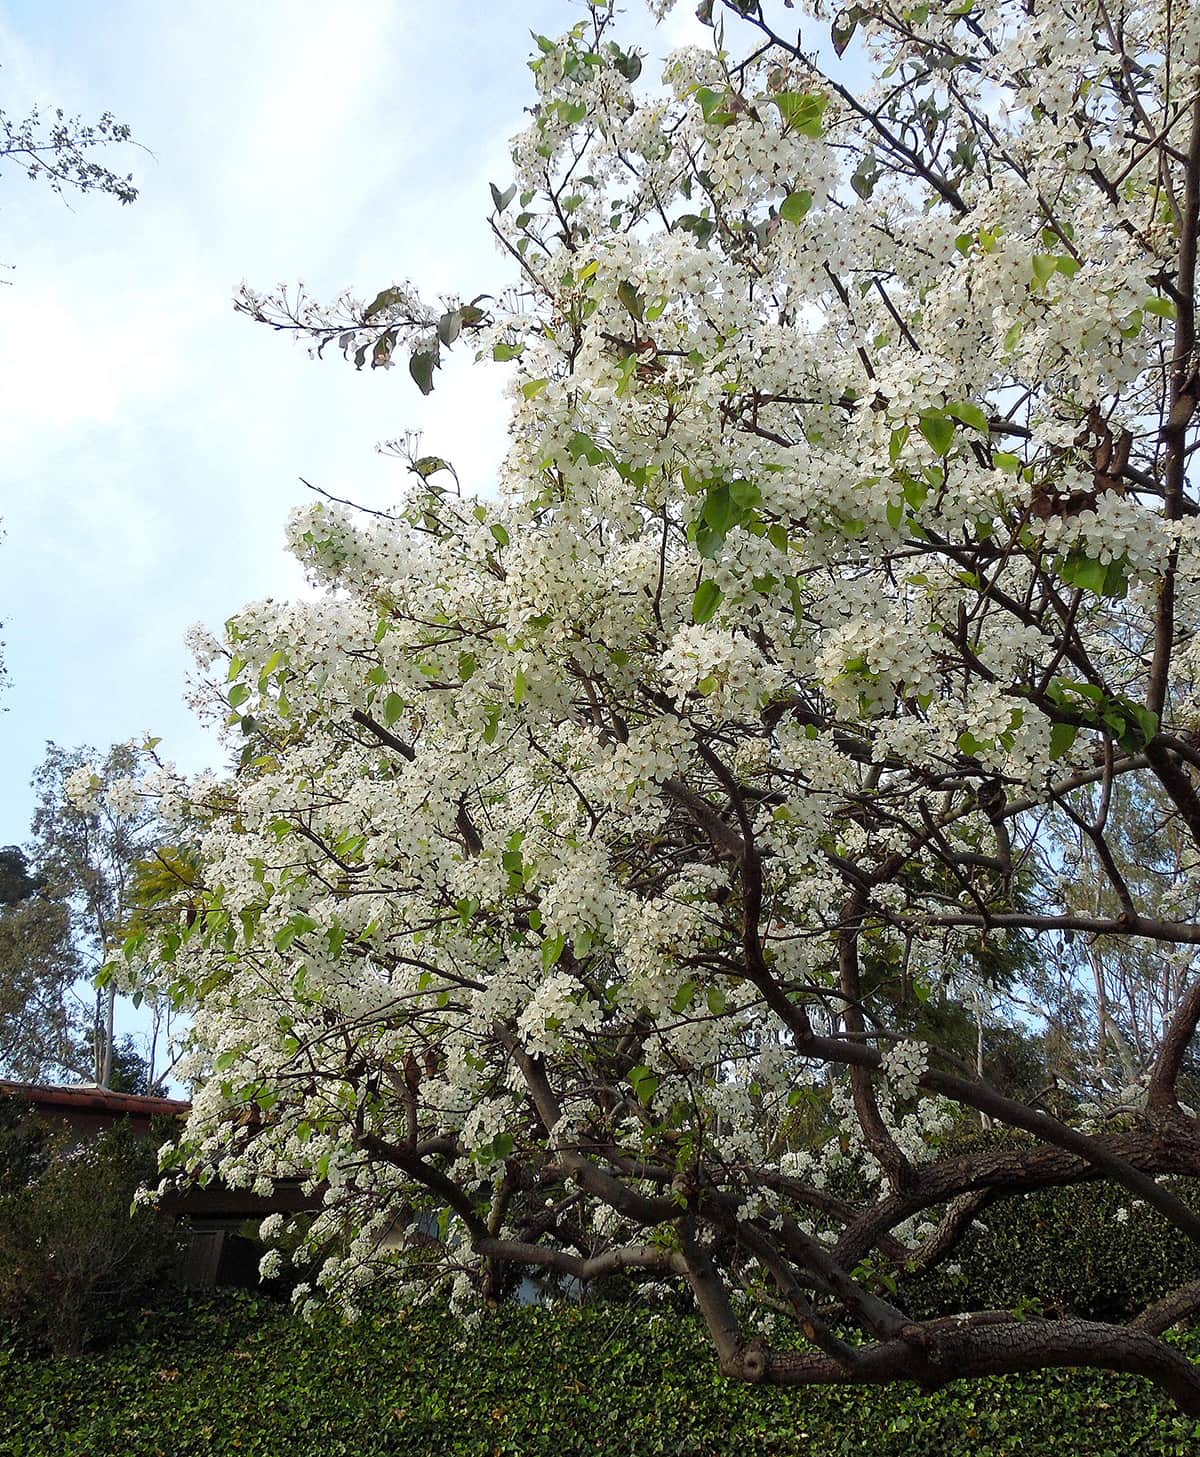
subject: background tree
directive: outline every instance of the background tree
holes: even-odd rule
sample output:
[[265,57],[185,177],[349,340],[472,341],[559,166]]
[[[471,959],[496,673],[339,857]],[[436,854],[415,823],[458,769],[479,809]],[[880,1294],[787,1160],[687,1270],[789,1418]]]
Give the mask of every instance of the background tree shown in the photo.
[[[161,838],[154,807],[141,792],[140,777],[147,761],[143,751],[130,744],[115,745],[102,757],[86,745],[69,751],[51,743],[33,779],[37,800],[32,822],[31,856],[46,893],[65,918],[76,972],[90,983],[90,1076],[99,1086],[110,1086],[114,1069],[118,983],[113,976],[100,976],[111,948],[117,943],[134,904],[139,867]],[[87,786],[85,795],[72,798],[67,785],[72,779]]]
[[[289,535],[319,594],[297,604],[254,604],[199,648],[214,711],[238,735],[237,773],[178,789],[174,807],[195,818],[201,868],[154,939],[175,997],[197,999],[192,1073],[206,1074],[177,1161],[239,1182],[302,1171],[324,1195],[309,1236],[324,1286],[350,1303],[365,1280],[394,1279],[415,1299],[440,1280],[459,1304],[496,1296],[514,1266],[589,1282],[618,1272],[689,1294],[730,1377],[783,1384],[946,1380],[1059,1365],[1138,1371],[1200,1412],[1198,1372],[1159,1335],[1200,1301],[1183,1261],[1177,1289],[1124,1319],[972,1307],[921,1317],[904,1300],[898,1275],[943,1261],[988,1204],[1103,1179],[1195,1243],[1200,1217],[1167,1177],[1200,1174],[1198,1123],[1178,1091],[1200,1011],[1193,887],[1200,870],[1200,504],[1194,486],[1200,138],[1195,16],[1147,3],[1038,11],[1004,0],[893,9],[862,3],[794,39],[796,11],[740,0],[704,6],[717,44],[670,58],[663,91],[635,91],[641,69],[601,3],[559,41],[538,36],[532,121],[513,142],[514,183],[493,189],[492,227],[517,272],[509,294],[426,308],[409,288],[386,289],[344,318],[298,320],[364,363],[404,354],[421,389],[458,338],[515,369],[511,440],[498,499],[463,499],[440,457],[413,459],[413,486],[394,512],[358,516],[323,501],[294,518]],[[1053,979],[1066,937],[1104,956],[1115,943],[1171,953],[1172,995],[1138,1020],[1143,1090],[1094,1116],[988,1061],[987,1019],[1038,1020],[1044,1054],[1061,1064],[1089,1022],[1134,1021],[1084,1004],[1077,965]],[[1184,886],[1164,897],[1165,859],[1140,857],[1112,811],[1126,783],[1133,817],[1153,804]],[[406,1220],[442,1233],[398,1251],[381,1236]],[[769,1343],[766,1316],[790,1318],[802,1348]],[[977,1027],[974,1057],[957,1032],[964,1008]],[[983,1118],[1006,1134],[962,1145]]]
[[91,1054],[74,989],[85,972],[72,938],[69,906],[48,892],[45,878],[32,873],[24,851],[12,845],[0,851],[0,1070],[18,1079],[39,1082],[62,1076],[87,1076],[91,1069]]
[[134,202],[139,194],[131,174],[121,175],[107,168],[99,158],[111,147],[131,144],[131,128],[106,111],[93,123],[55,108],[48,117],[36,106],[25,117],[14,118],[0,108],[0,168],[5,161],[24,172],[30,180],[45,182],[57,194],[100,192],[116,197],[123,205]]

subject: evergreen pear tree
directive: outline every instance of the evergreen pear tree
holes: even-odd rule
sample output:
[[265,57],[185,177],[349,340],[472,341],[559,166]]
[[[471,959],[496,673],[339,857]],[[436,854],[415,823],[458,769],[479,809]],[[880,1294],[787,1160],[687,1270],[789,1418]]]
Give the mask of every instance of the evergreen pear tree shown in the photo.
[[[672,53],[659,80],[628,45],[611,7],[598,1],[561,38],[536,37],[533,106],[490,214],[510,285],[428,303],[407,283],[332,304],[245,291],[243,310],[369,366],[402,362],[427,392],[446,350],[467,350],[511,380],[511,435],[494,495],[466,498],[443,456],[419,456],[396,510],[366,515],[321,499],[293,516],[289,542],[318,589],[310,599],[253,604],[195,647],[238,758],[229,775],[155,781],[167,814],[199,848],[197,875],[126,950],[168,964],[173,995],[196,1006],[190,1071],[203,1079],[176,1165],[238,1185],[300,1173],[325,1201],[307,1239],[323,1259],[318,1285],[350,1306],[373,1280],[416,1294],[444,1284],[464,1311],[529,1269],[586,1283],[614,1273],[692,1298],[729,1377],[778,1384],[947,1380],[1079,1364],[1149,1375],[1189,1412],[1200,1412],[1200,1373],[1160,1335],[1200,1303],[1187,1284],[1123,1324],[984,1308],[923,1320],[907,1311],[895,1275],[946,1258],[986,1204],[1056,1185],[1105,1180],[1197,1241],[1200,1216],[1169,1178],[1200,1173],[1200,1128],[1177,1090],[1200,1015],[1200,762],[1196,272],[1200,218],[1200,6],[1175,0],[935,0],[910,7],[705,0],[711,45]],[[913,1006],[985,1007],[1002,965],[1014,970],[1049,1035],[1062,1009],[1036,995],[1036,969],[1092,939],[1170,957],[1171,995],[1139,1024],[1140,1094],[1104,1118],[992,1073]],[[1174,894],[1134,874],[1113,806],[1152,803],[1170,837]],[[1010,1132],[1002,1147],[954,1148],[951,1134],[982,1119]]]

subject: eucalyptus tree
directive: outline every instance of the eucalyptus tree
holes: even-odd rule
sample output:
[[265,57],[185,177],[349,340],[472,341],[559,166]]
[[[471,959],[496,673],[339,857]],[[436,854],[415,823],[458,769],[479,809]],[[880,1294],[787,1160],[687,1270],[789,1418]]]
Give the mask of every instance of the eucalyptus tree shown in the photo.
[[116,1013],[120,982],[104,969],[111,949],[122,939],[135,906],[142,864],[153,855],[159,836],[156,803],[141,791],[140,781],[148,760],[143,750],[131,744],[113,745],[102,757],[86,745],[69,750],[51,743],[32,780],[37,797],[32,823],[31,858],[47,895],[59,909],[77,976],[76,994],[84,996],[89,1004],[86,1067],[81,1069],[99,1086],[109,1086],[117,1048]]
[[70,910],[62,900],[48,893],[46,879],[32,872],[26,853],[15,845],[0,849],[0,1073],[22,1080],[39,1082],[84,1073],[90,1065],[89,1049],[73,987],[82,975],[82,967],[70,931]]

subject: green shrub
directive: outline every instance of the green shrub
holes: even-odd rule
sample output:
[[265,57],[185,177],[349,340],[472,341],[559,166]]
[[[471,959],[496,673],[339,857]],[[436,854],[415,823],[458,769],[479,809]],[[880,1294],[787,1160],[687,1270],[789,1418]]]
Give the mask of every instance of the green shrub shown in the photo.
[[[488,1315],[477,1329],[465,1330],[443,1312],[372,1312],[350,1327],[325,1312],[310,1327],[275,1303],[236,1291],[135,1316],[137,1340],[69,1363],[0,1356],[0,1454],[8,1457],[383,1457],[860,1457],[1196,1457],[1200,1424],[1180,1416],[1148,1382],[1097,1372],[1051,1372],[951,1386],[928,1398],[912,1387],[782,1389],[735,1384],[721,1377],[704,1333],[693,1318],[647,1319],[644,1313],[607,1307],[549,1311],[509,1307]],[[1200,1338],[1182,1338],[1188,1355],[1200,1357]]]
[[[1097,1180],[1018,1194],[983,1208],[956,1248],[934,1270],[899,1273],[896,1299],[911,1314],[919,1319],[973,1310],[1020,1307],[1032,1312],[1073,1314],[1101,1321],[1122,1323],[1184,1283],[1200,1279],[1200,1248],[1174,1229],[1164,1217],[1113,1182]],[[997,1128],[986,1132],[956,1128],[945,1139],[941,1152],[967,1155],[1028,1148],[1032,1140],[1017,1131]],[[836,1170],[829,1190],[852,1203],[871,1202],[878,1192],[867,1188],[854,1168]],[[1184,1203],[1200,1209],[1200,1178],[1180,1177],[1164,1181]],[[889,1279],[878,1288],[891,1289],[890,1268],[875,1255],[867,1268],[887,1268]],[[916,1218],[936,1225],[944,1210],[935,1208]]]
[[0,1192],[0,1319],[17,1338],[60,1354],[78,1353],[88,1341],[113,1332],[149,1291],[162,1284],[178,1258],[179,1235],[173,1221],[148,1208],[130,1209],[137,1187],[155,1175],[154,1146],[138,1140],[122,1122],[83,1145],[72,1147],[62,1139],[40,1142],[37,1129],[22,1141],[19,1124],[3,1146],[15,1148],[26,1161],[25,1177],[8,1179]]
[[0,1199],[24,1189],[28,1184],[43,1172],[49,1163],[55,1139],[51,1126],[30,1116],[28,1103],[21,1099],[0,1095]]
[[[1200,1278],[1200,1249],[1179,1233],[1158,1212],[1138,1203],[1126,1190],[1102,1182],[1049,1189],[1003,1201],[983,1211],[980,1220],[941,1269],[901,1279],[901,1300],[916,1316],[972,1309],[1024,1307],[1079,1315],[1096,1320],[1123,1322],[1182,1283]],[[1186,1203],[1196,1201],[1195,1180],[1179,1180],[1174,1187]]]
[[[1021,1307],[1034,1311],[1072,1313],[1095,1320],[1123,1322],[1185,1282],[1200,1279],[1200,1248],[1174,1229],[1164,1217],[1112,1182],[1099,1180],[1015,1195],[984,1208],[954,1251],[935,1270],[900,1274],[898,1299],[917,1318],[972,1310]],[[943,1151],[970,1154],[1030,1147],[1030,1139],[1014,1130],[981,1131],[952,1131]],[[1175,1194],[1185,1203],[1200,1208],[1200,1179],[1181,1177],[1167,1181]],[[834,1185],[834,1192],[854,1202],[867,1194],[851,1174]],[[934,1210],[921,1217],[936,1223],[942,1211]]]

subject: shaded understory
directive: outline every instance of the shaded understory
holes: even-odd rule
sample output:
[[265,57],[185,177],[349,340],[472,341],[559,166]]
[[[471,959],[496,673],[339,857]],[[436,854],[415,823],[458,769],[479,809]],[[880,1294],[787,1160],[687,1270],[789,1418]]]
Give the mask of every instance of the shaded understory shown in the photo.
[[[9,1457],[210,1457],[234,1453],[266,1457],[363,1457],[392,1452],[410,1457],[570,1457],[573,1453],[615,1457],[782,1457],[788,1454],[864,1454],[872,1457],[1112,1454],[1192,1454],[1200,1449],[1200,1424],[1180,1417],[1148,1382],[1093,1373],[1056,1372],[984,1381],[924,1397],[913,1388],[780,1390],[732,1385],[719,1377],[711,1351],[695,1322],[672,1315],[656,1319],[616,1305],[583,1310],[505,1309],[464,1339],[461,1328],[440,1312],[365,1318],[351,1327],[325,1315],[308,1327],[278,1304],[235,1291],[141,1315],[125,1341],[103,1352],[59,1362],[0,1349],[0,1454]],[[1199,1331],[1179,1339],[1189,1356],[1200,1361]]]

